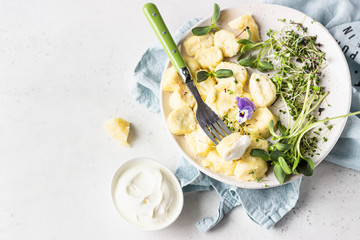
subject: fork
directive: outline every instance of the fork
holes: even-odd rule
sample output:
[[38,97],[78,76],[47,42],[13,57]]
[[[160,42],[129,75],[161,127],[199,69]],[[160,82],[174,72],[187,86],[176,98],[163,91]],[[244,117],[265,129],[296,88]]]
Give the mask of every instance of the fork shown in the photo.
[[163,20],[155,4],[151,3],[146,3],[143,8],[143,11],[149,22],[155,32],[172,63],[175,68],[194,97],[197,103],[197,109],[195,115],[197,121],[202,129],[211,140],[217,145],[222,139],[231,134],[231,132],[224,123],[219,117],[202,99],[197,88],[196,87],[190,72],[176,45]]

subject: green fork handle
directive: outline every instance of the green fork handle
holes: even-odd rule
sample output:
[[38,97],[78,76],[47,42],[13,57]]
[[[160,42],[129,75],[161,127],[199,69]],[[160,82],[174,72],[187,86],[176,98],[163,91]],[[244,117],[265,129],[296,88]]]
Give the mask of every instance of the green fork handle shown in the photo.
[[172,63],[177,71],[187,66],[185,62],[181,55],[179,50],[167,28],[155,4],[151,3],[146,3],[143,8],[143,11],[149,22],[155,32]]

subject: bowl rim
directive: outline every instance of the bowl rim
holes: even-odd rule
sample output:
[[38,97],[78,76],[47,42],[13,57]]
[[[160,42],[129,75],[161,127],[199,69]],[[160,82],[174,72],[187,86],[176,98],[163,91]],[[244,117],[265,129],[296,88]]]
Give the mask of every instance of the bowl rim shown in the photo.
[[[125,161],[121,163],[114,173],[111,182],[110,191],[112,199],[113,205],[118,213],[126,222],[140,230],[151,231],[155,231],[163,229],[169,226],[175,222],[179,217],[183,209],[184,203],[184,196],[181,185],[173,172],[167,167],[163,164],[157,160],[147,157],[137,157]],[[178,205],[175,211],[173,216],[164,224],[154,227],[143,227],[136,224],[128,220],[122,213],[117,205],[114,194],[116,185],[119,178],[126,168],[128,164],[129,165],[137,163],[146,162],[144,161],[148,161],[160,167],[160,169],[166,172],[166,175],[170,177],[169,181],[175,186],[174,192],[176,191],[178,198]]]

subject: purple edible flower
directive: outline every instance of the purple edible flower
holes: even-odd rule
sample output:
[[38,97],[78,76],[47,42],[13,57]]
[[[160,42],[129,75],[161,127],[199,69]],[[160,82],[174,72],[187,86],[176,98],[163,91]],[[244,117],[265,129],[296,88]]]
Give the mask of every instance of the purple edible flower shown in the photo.
[[242,97],[236,97],[237,105],[237,106],[239,110],[239,114],[237,115],[236,116],[236,120],[241,124],[245,122],[247,120],[251,118],[255,109],[255,105],[254,104],[251,100],[246,97],[240,98]]

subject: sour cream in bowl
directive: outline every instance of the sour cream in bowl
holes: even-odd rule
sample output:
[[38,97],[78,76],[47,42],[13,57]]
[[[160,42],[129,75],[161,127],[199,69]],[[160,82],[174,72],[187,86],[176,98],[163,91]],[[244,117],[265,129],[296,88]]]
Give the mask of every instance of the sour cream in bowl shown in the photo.
[[168,169],[157,161],[147,158],[136,158],[128,161],[121,165],[114,175],[111,188],[112,196],[115,207],[121,216],[128,222],[144,230],[160,230],[170,225],[177,219],[181,212],[183,205],[183,195],[182,190],[178,181],[174,174]]

